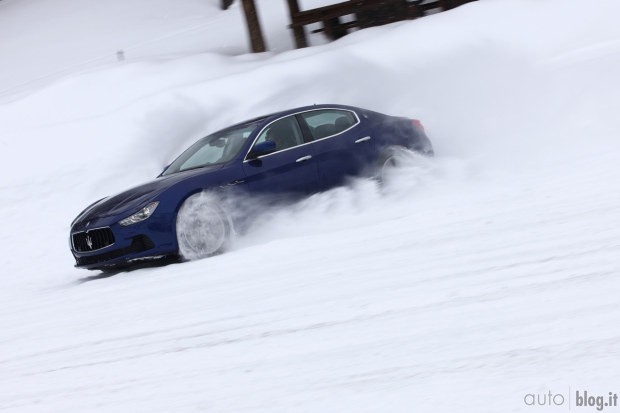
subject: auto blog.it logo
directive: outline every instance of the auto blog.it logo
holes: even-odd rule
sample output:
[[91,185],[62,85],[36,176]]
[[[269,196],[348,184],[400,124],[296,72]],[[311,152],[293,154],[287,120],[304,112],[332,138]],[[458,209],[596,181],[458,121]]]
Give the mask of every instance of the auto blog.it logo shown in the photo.
[[618,407],[618,393],[608,392],[604,395],[591,393],[586,390],[577,390],[573,392],[569,389],[568,393],[554,393],[550,391],[546,393],[529,393],[524,396],[524,405],[532,407],[564,407],[570,410],[574,407],[579,408],[585,407],[601,411],[609,407]]

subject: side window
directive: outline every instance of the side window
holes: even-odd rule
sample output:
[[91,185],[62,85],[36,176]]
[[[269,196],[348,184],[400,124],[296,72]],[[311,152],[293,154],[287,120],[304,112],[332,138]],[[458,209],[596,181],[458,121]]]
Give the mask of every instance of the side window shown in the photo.
[[302,133],[295,117],[293,116],[288,116],[274,122],[265,128],[255,142],[257,144],[268,140],[276,142],[276,150],[281,150],[293,147],[304,143]]
[[357,117],[352,112],[343,110],[333,109],[311,111],[301,114],[302,117],[308,125],[315,140],[338,134],[350,128],[358,123]]

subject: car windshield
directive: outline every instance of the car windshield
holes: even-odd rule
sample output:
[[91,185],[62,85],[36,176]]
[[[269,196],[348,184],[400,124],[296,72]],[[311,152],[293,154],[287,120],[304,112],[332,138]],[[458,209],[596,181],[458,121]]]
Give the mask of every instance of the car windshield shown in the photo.
[[256,122],[234,127],[218,132],[201,139],[190,147],[168,166],[162,174],[164,176],[187,170],[200,168],[212,165],[225,163],[233,159],[240,151],[244,146],[248,138],[257,126]]

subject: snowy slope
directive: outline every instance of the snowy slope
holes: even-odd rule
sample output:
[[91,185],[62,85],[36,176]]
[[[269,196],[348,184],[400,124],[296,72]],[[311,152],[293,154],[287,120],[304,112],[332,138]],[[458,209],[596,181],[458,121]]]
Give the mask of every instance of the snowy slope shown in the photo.
[[[184,30],[196,18],[223,31],[202,50],[197,36],[170,36],[164,45],[143,49],[139,59],[118,62],[95,59],[151,38],[160,24],[142,13],[143,1],[118,1],[109,10],[97,2],[84,2],[78,17],[123,15],[124,29],[105,34],[94,23],[77,28],[92,31],[91,41],[84,45],[67,26],[41,23],[47,38],[71,42],[76,58],[28,53],[4,75],[0,115],[0,212],[5,221],[0,236],[2,270],[0,294],[0,411],[31,412],[99,411],[104,412],[324,412],[483,412],[524,411],[597,410],[575,406],[575,390],[600,395],[618,391],[619,304],[620,133],[620,27],[616,22],[620,6],[615,0],[598,0],[587,10],[577,0],[487,0],[424,19],[359,32],[333,43],[291,52],[281,5],[268,0],[260,2],[262,17],[283,23],[267,40],[281,48],[261,56],[236,55],[248,47],[229,21],[239,8],[220,13],[216,1],[151,2],[155,16],[167,15],[165,34]],[[205,260],[107,277],[74,268],[67,244],[69,222],[91,201],[151,178],[192,140],[229,123],[289,106],[333,101],[422,119],[439,155],[430,161],[413,158],[382,192],[368,181],[314,196],[291,209],[271,211],[227,254]],[[1,55],[15,57],[43,42],[23,26],[32,16],[74,10],[75,2],[0,1]],[[551,392],[565,397],[564,406],[532,408],[524,403],[524,395]],[[29,67],[36,57],[46,69],[38,72]]]

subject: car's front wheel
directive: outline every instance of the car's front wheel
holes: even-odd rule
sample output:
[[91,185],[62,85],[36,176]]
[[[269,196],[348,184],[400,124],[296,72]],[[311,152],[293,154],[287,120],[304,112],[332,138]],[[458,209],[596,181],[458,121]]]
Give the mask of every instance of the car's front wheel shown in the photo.
[[193,260],[212,256],[223,252],[229,244],[232,232],[232,226],[229,217],[214,197],[204,193],[200,193],[191,196],[183,203],[177,215],[176,230],[180,257],[186,260]]

